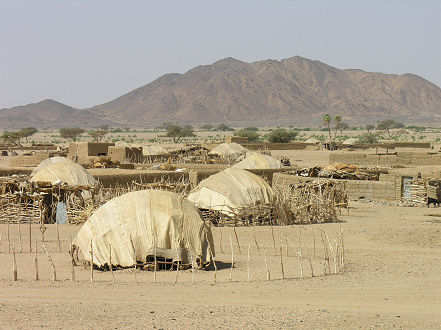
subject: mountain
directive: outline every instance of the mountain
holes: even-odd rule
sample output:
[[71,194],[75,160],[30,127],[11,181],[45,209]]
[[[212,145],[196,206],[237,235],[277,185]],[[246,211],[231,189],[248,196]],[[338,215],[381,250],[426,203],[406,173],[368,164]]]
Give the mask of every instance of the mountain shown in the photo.
[[32,105],[4,110],[0,110],[0,123],[6,118],[9,123],[21,122],[16,127],[31,126],[29,121],[36,122],[44,120],[46,126],[83,126],[83,122],[96,123],[101,121],[126,126],[150,126],[169,121],[194,124],[209,123],[249,124],[258,125],[269,124],[320,125],[323,113],[340,114],[346,122],[355,124],[372,123],[384,119],[396,119],[409,123],[432,123],[441,118],[441,88],[418,76],[410,74],[399,75],[367,72],[355,69],[341,70],[318,61],[314,61],[297,56],[279,61],[269,60],[247,63],[229,57],[209,65],[198,66],[183,74],[167,74],[146,85],[132,91],[112,101],[84,110],[77,110],[58,103],[53,104],[52,116],[47,116],[45,108],[37,105],[45,101]]
[[96,127],[101,125],[110,123],[107,119],[102,119],[97,115],[87,110],[79,110],[68,106],[53,100],[47,99],[36,103],[0,110],[0,128],[9,129],[17,129],[25,127],[42,127],[53,128],[78,126],[83,127]]
[[420,77],[410,74],[398,75],[366,72],[361,70],[341,70],[317,61],[308,60],[297,56],[279,61],[269,60],[248,63],[229,58],[224,59],[209,65],[195,67],[184,74],[167,74],[148,84],[107,103],[91,108],[92,112],[102,115],[122,123],[136,123],[154,124],[170,121],[189,123],[217,123],[221,122],[250,124],[320,124],[322,113],[341,114],[348,122],[365,123],[387,118],[394,118],[409,122],[433,122],[434,117],[440,118],[441,100],[441,88]]

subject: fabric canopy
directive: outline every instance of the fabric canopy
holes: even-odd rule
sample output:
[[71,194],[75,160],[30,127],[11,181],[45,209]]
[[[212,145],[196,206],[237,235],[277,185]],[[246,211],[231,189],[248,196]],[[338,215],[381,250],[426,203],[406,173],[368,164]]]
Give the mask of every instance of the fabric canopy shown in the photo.
[[258,176],[246,170],[235,168],[228,168],[201,181],[195,189],[189,194],[188,199],[201,209],[209,209],[216,210],[230,216],[234,215],[239,208],[250,206],[260,203],[266,203],[271,201],[274,196],[273,190],[265,180]]
[[145,262],[148,256],[153,256],[156,249],[156,257],[163,257],[188,263],[192,254],[194,260],[199,259],[201,267],[211,261],[211,254],[215,255],[213,240],[210,225],[204,222],[198,209],[184,197],[175,193],[158,190],[145,190],[131,192],[118,197],[114,198],[99,208],[85,223],[76,236],[74,243],[82,252],[87,261],[91,262],[90,245],[92,240],[93,254],[93,263],[100,267],[110,262],[110,245],[112,250],[112,264],[125,267],[132,266],[137,262]]
[[89,172],[81,166],[77,164],[70,161],[66,162],[64,161],[50,164],[42,168],[35,174],[31,177],[30,181],[35,182],[50,182],[52,185],[56,182],[61,181],[69,186],[75,187],[84,186],[96,186],[97,182]]
[[236,168],[251,169],[275,169],[283,167],[281,163],[278,159],[271,156],[255,152],[247,153],[244,159],[232,166]]

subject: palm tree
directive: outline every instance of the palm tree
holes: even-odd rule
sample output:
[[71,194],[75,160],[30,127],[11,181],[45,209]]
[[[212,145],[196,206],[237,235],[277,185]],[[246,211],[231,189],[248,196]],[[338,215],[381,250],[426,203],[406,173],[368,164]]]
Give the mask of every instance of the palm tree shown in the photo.
[[334,117],[335,127],[335,132],[334,136],[336,139],[338,129],[339,127],[340,122],[342,121],[342,117],[338,115]]
[[328,129],[329,137],[331,140],[331,131],[330,126],[331,122],[331,118],[330,114],[324,114],[322,118],[324,126],[326,126]]

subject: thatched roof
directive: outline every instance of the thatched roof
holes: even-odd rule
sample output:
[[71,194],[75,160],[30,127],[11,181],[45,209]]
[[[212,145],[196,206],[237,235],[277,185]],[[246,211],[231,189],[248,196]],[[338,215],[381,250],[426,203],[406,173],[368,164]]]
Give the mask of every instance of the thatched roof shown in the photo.
[[52,185],[56,182],[61,181],[69,186],[73,187],[84,186],[97,186],[97,182],[89,172],[81,166],[75,163],[63,161],[64,162],[60,162],[52,163],[42,168],[36,173],[32,175],[30,181],[35,182],[50,182]]
[[243,147],[239,144],[234,142],[230,143],[223,143],[217,146],[211,150],[210,154],[215,154],[228,157],[229,156],[238,156],[246,153],[247,149]]
[[273,191],[267,182],[260,177],[248,171],[237,168],[228,168],[201,181],[195,189],[189,194],[188,199],[201,209],[210,209],[219,211],[227,215],[233,215],[238,208],[250,206],[261,203],[266,203],[271,201],[274,195]]
[[232,166],[235,168],[250,169],[266,169],[281,168],[283,167],[281,163],[278,159],[271,156],[262,154],[257,152],[249,152],[244,159]]
[[214,254],[214,245],[210,226],[202,220],[199,210],[183,196],[170,192],[158,190],[143,190],[128,193],[118,197],[114,198],[99,208],[85,223],[77,234],[74,243],[82,252],[86,261],[91,261],[90,248],[91,240],[93,249],[93,263],[99,267],[109,264],[109,250],[111,244],[112,252],[112,264],[127,267],[132,266],[137,262],[145,262],[148,256],[153,256],[156,248],[157,257],[166,257],[167,259],[180,260],[185,263],[189,262],[191,252],[194,260],[200,259],[203,265],[211,261],[210,251]]

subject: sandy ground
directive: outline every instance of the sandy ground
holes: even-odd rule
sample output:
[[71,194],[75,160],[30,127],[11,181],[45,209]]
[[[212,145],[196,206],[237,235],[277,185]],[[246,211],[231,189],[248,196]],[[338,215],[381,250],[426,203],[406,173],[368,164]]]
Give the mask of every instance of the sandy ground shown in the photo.
[[[61,254],[58,250],[55,226],[49,225],[45,235],[57,269],[57,282],[51,282],[51,271],[47,258],[38,246],[40,282],[34,281],[34,253],[29,253],[29,225],[21,225],[23,253],[16,253],[19,281],[12,281],[12,254],[7,253],[7,225],[0,225],[0,301],[0,328],[140,328],[177,329],[200,328],[311,328],[317,329],[353,328],[400,328],[433,329],[441,327],[441,290],[439,285],[441,264],[441,209],[389,207],[353,202],[349,214],[344,213],[341,217],[346,249],[346,264],[342,274],[323,276],[323,248],[319,235],[319,229],[326,231],[331,238],[335,238],[340,224],[328,224],[306,226],[274,227],[275,250],[270,227],[237,228],[241,251],[240,255],[232,228],[213,228],[214,232],[218,267],[217,284],[213,283],[214,271],[196,270],[194,286],[190,270],[180,271],[175,285],[176,272],[164,271],[157,272],[157,283],[153,283],[153,272],[137,270],[119,270],[115,272],[116,283],[112,284],[109,272],[94,271],[94,284],[89,281],[90,271],[82,266],[75,267],[77,282],[70,282],[70,263],[67,251],[70,239],[78,230],[80,226],[60,225]],[[302,239],[311,255],[315,277],[312,278],[306,250],[302,250],[301,264],[305,276],[300,279],[300,266],[297,256],[300,229]],[[16,251],[20,251],[17,226],[10,226],[10,236]],[[229,279],[231,262],[230,234],[234,245],[235,259],[231,282]],[[251,245],[250,269],[251,281],[247,281],[247,244]],[[266,282],[266,276],[263,247],[267,256],[271,280]],[[38,226],[34,225],[32,229],[33,240],[41,237]],[[281,248],[286,279],[282,277],[279,252]],[[286,236],[295,246],[286,247]],[[259,247],[259,251],[254,240],[254,231]]]

